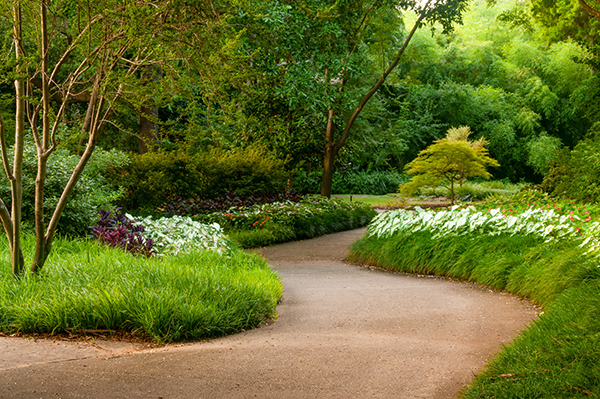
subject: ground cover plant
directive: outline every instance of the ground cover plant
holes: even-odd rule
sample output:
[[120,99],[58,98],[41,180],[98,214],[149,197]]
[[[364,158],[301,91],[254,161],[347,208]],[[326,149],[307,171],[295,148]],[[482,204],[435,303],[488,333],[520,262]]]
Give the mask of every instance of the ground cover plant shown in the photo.
[[306,197],[297,202],[288,201],[276,202],[268,204],[256,204],[246,207],[234,207],[225,212],[216,212],[194,215],[192,219],[205,224],[211,224],[215,223],[221,226],[227,234],[243,248],[250,248],[295,240],[310,238],[326,234],[364,226],[374,217],[376,213],[371,206],[360,203],[351,203],[338,199],[330,199],[323,197]]
[[355,243],[351,249],[350,260],[408,273],[433,274],[473,281],[529,298],[543,306],[544,314],[502,351],[462,394],[467,398],[495,397],[560,398],[588,397],[600,394],[600,353],[597,348],[600,331],[598,313],[600,298],[600,271],[597,244],[597,207],[569,202],[546,201],[540,193],[525,192],[499,202],[438,211],[394,211],[378,216],[369,226],[369,236]]
[[[237,250],[228,251],[226,255],[217,251],[197,250],[158,257],[135,256],[118,248],[113,248],[88,240],[70,241],[59,239],[44,269],[38,274],[15,278],[7,266],[0,270],[0,331],[9,334],[24,333],[85,334],[88,330],[120,333],[125,332],[159,342],[193,340],[232,333],[259,325],[264,320],[275,316],[275,308],[281,296],[282,286],[276,275],[260,257]],[[3,241],[0,256],[4,265],[9,263],[8,245]],[[26,253],[31,252],[33,241],[30,236],[26,243]]]
[[[514,183],[504,180],[481,181],[475,180],[467,180],[461,185],[455,187],[455,194],[459,199],[464,198],[473,201],[479,201],[488,199],[490,197],[495,197],[499,199],[503,197],[508,197],[522,190],[526,185],[522,183]],[[450,191],[445,187],[422,187],[417,189],[416,193],[422,196],[432,196],[450,198]],[[399,192],[401,187],[400,185]]]

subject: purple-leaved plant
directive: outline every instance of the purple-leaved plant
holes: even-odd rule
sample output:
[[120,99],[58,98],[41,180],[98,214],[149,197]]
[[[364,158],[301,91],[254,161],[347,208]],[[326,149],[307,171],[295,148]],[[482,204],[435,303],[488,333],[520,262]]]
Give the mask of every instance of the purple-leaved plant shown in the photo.
[[97,225],[91,226],[92,234],[95,238],[103,244],[111,247],[120,248],[129,252],[135,255],[153,256],[157,252],[154,248],[154,244],[153,240],[144,236],[145,227],[140,224],[135,224],[123,214],[120,214],[115,211],[107,211],[99,210],[100,220]]

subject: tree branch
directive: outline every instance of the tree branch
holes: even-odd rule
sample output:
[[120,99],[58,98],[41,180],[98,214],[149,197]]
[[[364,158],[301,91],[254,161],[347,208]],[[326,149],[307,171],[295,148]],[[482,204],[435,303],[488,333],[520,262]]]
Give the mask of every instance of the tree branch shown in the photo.
[[600,19],[600,11],[598,11],[594,9],[590,6],[583,0],[578,0],[581,6],[589,13],[596,18]]
[[396,57],[392,63],[375,84],[363,98],[353,113],[349,121],[348,122],[340,140],[336,146],[338,149],[344,146],[349,134],[350,129],[365,105],[375,93],[383,84],[388,76],[398,64],[400,59],[403,54],[416,31],[420,26],[428,10],[429,6],[433,0],[428,0],[415,24],[398,53]]

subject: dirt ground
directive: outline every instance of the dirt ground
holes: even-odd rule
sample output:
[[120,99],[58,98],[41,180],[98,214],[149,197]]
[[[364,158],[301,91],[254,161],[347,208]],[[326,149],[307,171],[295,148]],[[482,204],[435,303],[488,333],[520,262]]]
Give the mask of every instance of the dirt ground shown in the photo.
[[366,232],[361,229],[304,241],[279,245],[258,250],[279,274],[284,284],[284,298],[278,309],[279,317],[276,322],[261,328],[214,340],[149,349],[137,344],[99,339],[76,342],[0,337],[0,398],[374,398],[451,398],[507,343],[536,317],[536,309],[526,301],[474,285],[423,276],[409,276],[380,271],[342,262],[350,243]]

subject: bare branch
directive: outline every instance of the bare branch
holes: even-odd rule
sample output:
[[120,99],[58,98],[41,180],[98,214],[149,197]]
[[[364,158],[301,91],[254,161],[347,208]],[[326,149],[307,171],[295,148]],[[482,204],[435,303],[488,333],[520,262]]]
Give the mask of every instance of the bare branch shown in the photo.
[[590,6],[583,0],[579,0],[580,5],[589,13],[596,18],[600,19],[600,11],[594,9]]
[[4,121],[0,112],[0,148],[4,170],[7,177],[12,183],[15,179],[9,168],[8,150],[5,133],[4,126]]

